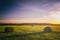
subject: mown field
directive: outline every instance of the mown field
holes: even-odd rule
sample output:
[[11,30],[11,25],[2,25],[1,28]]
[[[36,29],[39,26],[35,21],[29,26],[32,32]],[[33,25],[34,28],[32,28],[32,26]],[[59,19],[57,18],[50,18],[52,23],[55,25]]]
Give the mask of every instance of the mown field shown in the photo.
[[[52,31],[53,32],[44,32],[44,28],[47,27],[46,25],[0,25],[0,40],[60,40],[60,26],[48,26],[50,27],[51,27]],[[15,30],[13,32],[9,33],[5,33],[4,29],[7,27],[11,27]]]

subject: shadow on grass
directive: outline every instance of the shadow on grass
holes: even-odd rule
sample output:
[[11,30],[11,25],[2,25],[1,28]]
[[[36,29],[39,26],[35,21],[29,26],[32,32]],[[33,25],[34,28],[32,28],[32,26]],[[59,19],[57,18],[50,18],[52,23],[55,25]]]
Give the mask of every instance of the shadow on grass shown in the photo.
[[[48,33],[54,33],[58,34],[59,33],[60,35],[60,32],[35,32],[37,33],[33,33],[21,34],[17,34],[10,36],[8,36],[9,32],[8,34],[7,32],[7,36],[0,37],[1,38],[8,38],[19,37],[23,37],[31,35],[43,34]],[[0,32],[1,33],[6,33],[4,32]]]
[[4,32],[0,32],[0,34],[2,33],[6,33]]

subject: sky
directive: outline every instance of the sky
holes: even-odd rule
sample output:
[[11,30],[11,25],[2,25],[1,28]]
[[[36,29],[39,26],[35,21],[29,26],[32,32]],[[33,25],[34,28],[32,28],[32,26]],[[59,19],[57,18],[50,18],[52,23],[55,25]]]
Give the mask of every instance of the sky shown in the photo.
[[49,23],[60,24],[60,0],[0,0],[0,23]]

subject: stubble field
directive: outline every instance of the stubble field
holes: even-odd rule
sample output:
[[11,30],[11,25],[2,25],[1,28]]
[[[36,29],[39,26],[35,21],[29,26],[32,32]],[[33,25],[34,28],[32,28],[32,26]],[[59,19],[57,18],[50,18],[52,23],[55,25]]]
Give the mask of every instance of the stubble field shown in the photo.
[[[45,25],[0,25],[0,40],[60,40],[60,26],[49,26],[50,27],[52,31],[50,32],[46,32],[44,29],[48,26]],[[12,27],[14,29],[13,32],[7,33],[5,31],[6,26],[7,27]]]

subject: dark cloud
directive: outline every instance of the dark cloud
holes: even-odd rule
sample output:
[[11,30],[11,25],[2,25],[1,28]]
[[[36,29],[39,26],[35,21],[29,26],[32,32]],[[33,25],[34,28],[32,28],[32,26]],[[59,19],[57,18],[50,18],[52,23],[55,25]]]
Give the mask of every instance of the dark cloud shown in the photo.
[[4,11],[8,10],[14,6],[14,2],[16,1],[13,0],[0,0],[0,12],[4,12]]
[[43,3],[54,2],[60,2],[60,0],[0,0],[0,12],[12,9],[13,6],[17,4],[16,3],[20,2],[21,3],[33,2],[38,2]]
[[60,0],[18,0],[16,1],[23,2],[38,2],[36,1],[41,2],[60,2]]
[[5,15],[7,14],[4,12],[11,10],[13,8],[14,4],[14,0],[0,0],[0,18],[1,20],[4,16]]

